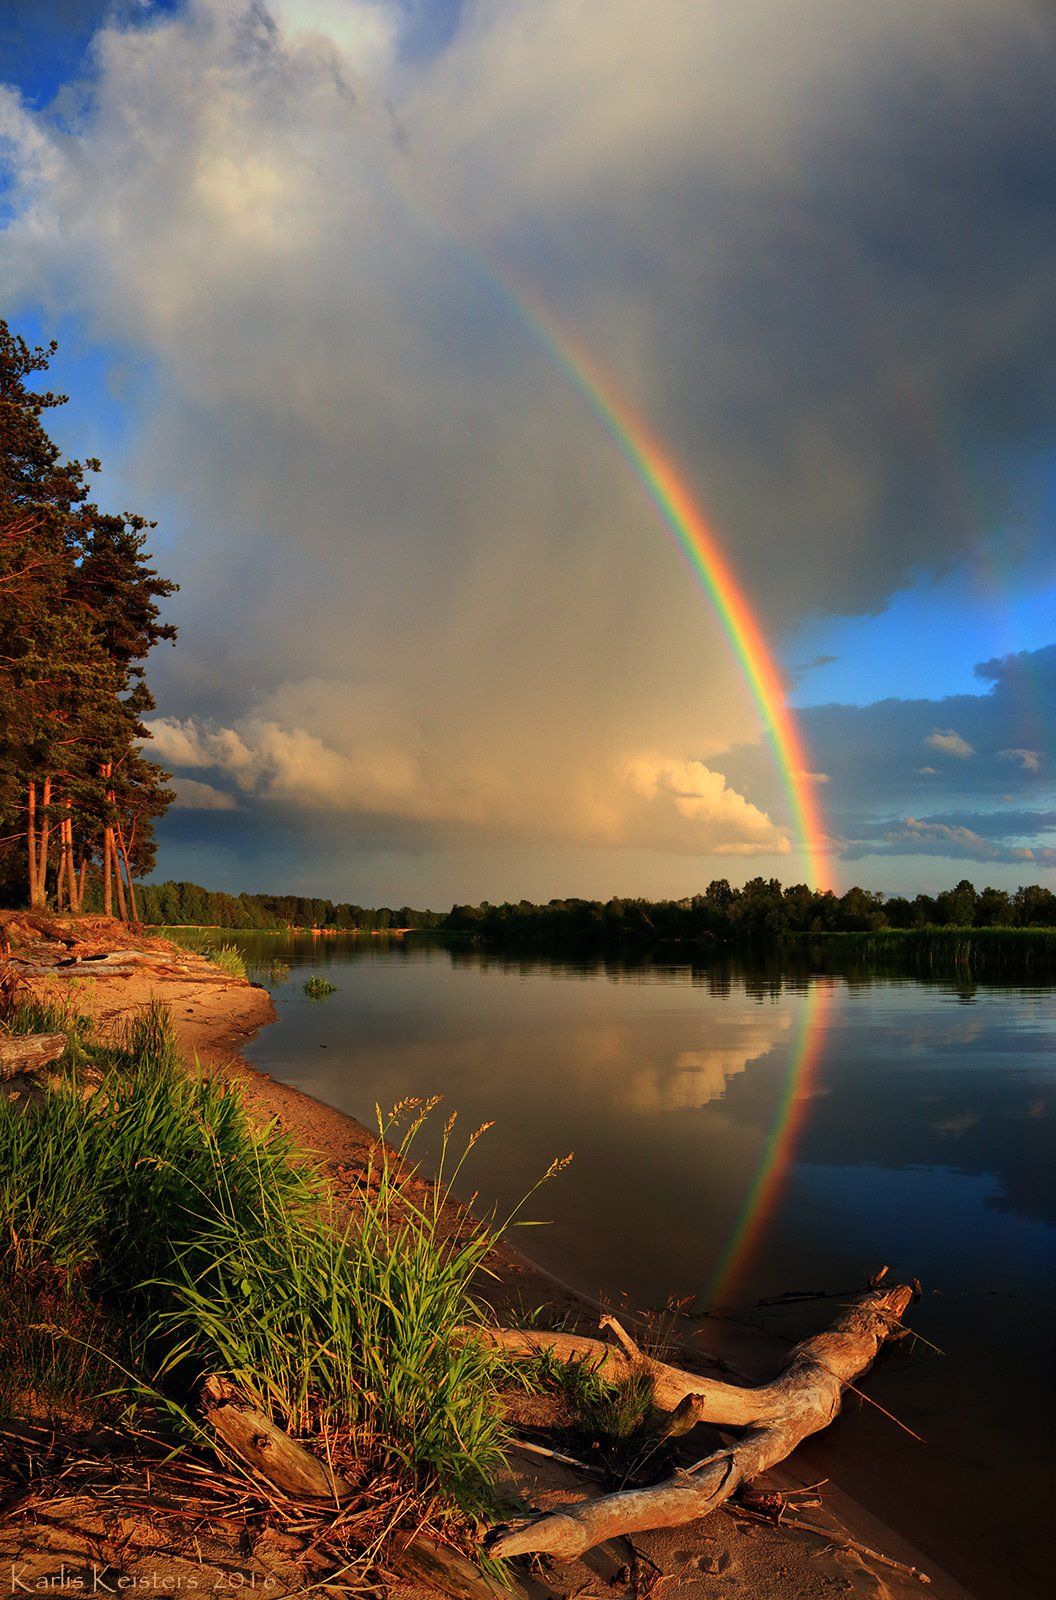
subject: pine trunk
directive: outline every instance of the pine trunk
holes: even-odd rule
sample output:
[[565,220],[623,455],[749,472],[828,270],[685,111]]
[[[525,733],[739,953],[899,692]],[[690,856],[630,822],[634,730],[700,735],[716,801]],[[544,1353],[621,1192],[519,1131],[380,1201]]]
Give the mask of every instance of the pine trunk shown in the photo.
[[127,882],[130,915],[133,922],[138,922],[138,917],[135,890],[129,859],[128,852],[125,841],[123,831],[119,823],[117,834]]
[[128,920],[126,901],[120,863],[114,829],[109,829],[111,855],[114,871],[114,877],[119,919],[124,922]]
[[67,800],[67,813],[64,820],[65,834],[65,852],[68,908],[72,914],[79,911],[75,865],[71,802]]
[[47,903],[47,877],[49,846],[51,826],[50,821],[50,811],[52,780],[50,774],[44,778],[42,793],[41,820],[39,834],[38,858],[36,876],[37,891],[39,904],[45,907]]
[[61,913],[64,908],[64,896],[68,897],[67,868],[68,851],[67,842],[67,822],[65,816],[60,820],[59,829],[59,860],[56,885],[56,910]]
[[[108,918],[113,916],[113,887],[112,870],[114,863],[114,854],[112,830],[108,822],[104,827],[103,836],[103,885],[104,913]],[[101,777],[108,780],[112,772],[112,763],[106,762],[100,768]],[[108,808],[112,799],[112,795],[108,790],[105,797]]]
[[27,807],[27,835],[28,885],[30,906],[35,909],[38,905],[37,886],[36,794],[36,783],[32,779],[28,784]]
[[113,889],[112,866],[113,843],[111,829],[107,826],[104,830],[103,849],[103,883],[104,913],[108,918],[113,916]]

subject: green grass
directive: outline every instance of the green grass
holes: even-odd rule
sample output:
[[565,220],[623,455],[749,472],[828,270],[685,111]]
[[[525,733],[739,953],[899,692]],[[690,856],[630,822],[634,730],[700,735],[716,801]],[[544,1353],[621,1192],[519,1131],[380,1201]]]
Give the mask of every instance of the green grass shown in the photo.
[[[173,942],[211,962],[223,971],[236,978],[244,978],[248,975],[245,958],[237,946],[229,942],[220,942],[208,936],[213,930],[205,928],[178,928],[162,927],[157,930]],[[214,930],[218,932],[227,932],[230,930]]]
[[491,1352],[459,1331],[480,1318],[469,1284],[494,1242],[492,1230],[477,1226],[448,1238],[440,1197],[434,1191],[424,1201],[413,1179],[411,1147],[422,1122],[416,1118],[394,1157],[380,1152],[356,1216],[342,1225],[318,1203],[307,1209],[262,1173],[253,1187],[252,1202],[221,1173],[199,1212],[199,1230],[193,1244],[179,1253],[172,1274],[157,1285],[169,1306],[161,1320],[170,1350],[166,1373],[187,1363],[228,1374],[266,1405],[283,1426],[297,1433],[346,1428],[384,1441],[405,1467],[430,1474],[464,1511],[479,1515],[492,1508],[490,1485],[505,1437],[497,1395],[503,1368]]
[[[506,1439],[499,1394],[506,1374],[500,1357],[460,1331],[482,1319],[471,1285],[505,1224],[450,1226],[444,1203],[477,1133],[458,1156],[451,1145],[453,1118],[444,1131],[439,1182],[421,1182],[413,1146],[432,1106],[408,1101],[384,1133],[411,1119],[394,1153],[380,1146],[352,1220],[337,1217],[325,1181],[274,1126],[254,1128],[237,1091],[180,1069],[170,1018],[156,1004],[131,1021],[114,1047],[93,1047],[78,1020],[67,1030],[75,1053],[68,1087],[54,1088],[28,1109],[0,1099],[0,1293],[13,1288],[97,1308],[103,1327],[112,1308],[123,1328],[119,1348],[107,1352],[131,1374],[130,1391],[157,1390],[182,1414],[192,1410],[198,1383],[207,1372],[230,1377],[261,1403],[280,1425],[302,1435],[343,1439],[348,1450],[380,1454],[455,1513],[479,1517],[494,1510],[491,1487]],[[85,1061],[104,1074],[99,1090],[85,1098],[77,1075]],[[62,1388],[62,1361],[49,1378],[26,1380],[27,1389]],[[18,1319],[0,1328],[0,1366],[20,1326]],[[47,1348],[32,1358],[43,1372]],[[70,1376],[75,1410],[80,1383]]]
[[650,1430],[655,1418],[652,1381],[647,1374],[633,1374],[616,1382],[603,1377],[591,1361],[561,1360],[544,1351],[529,1362],[518,1360],[512,1365],[511,1376],[527,1380],[530,1387],[557,1390],[567,1406],[573,1429],[591,1444],[613,1445],[637,1439]]
[[314,974],[303,984],[303,992],[309,998],[314,1000],[326,998],[336,992],[336,987],[326,979]]
[[588,1431],[608,1440],[624,1442],[637,1438],[648,1426],[655,1413],[652,1379],[647,1374],[635,1373],[614,1384],[601,1384],[599,1393],[584,1398],[580,1408],[580,1425]]
[[246,965],[243,955],[235,945],[227,943],[217,946],[203,946],[203,952],[208,960],[232,977],[243,978],[247,976]]

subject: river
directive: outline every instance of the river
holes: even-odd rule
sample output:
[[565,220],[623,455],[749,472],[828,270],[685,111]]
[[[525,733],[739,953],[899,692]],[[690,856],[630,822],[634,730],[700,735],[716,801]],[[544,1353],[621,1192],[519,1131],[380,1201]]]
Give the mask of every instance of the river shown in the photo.
[[[547,1222],[514,1239],[528,1255],[583,1290],[654,1308],[672,1296],[696,1299],[702,1342],[723,1349],[746,1327],[798,1338],[829,1321],[835,1304],[883,1264],[924,1287],[909,1319],[920,1339],[904,1340],[868,1379],[868,1394],[926,1440],[921,1445],[875,1409],[852,1402],[834,1428],[810,1447],[818,1466],[944,1565],[982,1600],[1030,1600],[1048,1593],[1054,1399],[1053,1268],[1055,1264],[1056,990],[871,976],[817,977],[778,966],[685,959],[504,958],[417,934],[405,939],[248,935],[237,938],[250,961],[287,961],[290,976],[271,984],[279,1017],[247,1050],[253,1064],[365,1121],[407,1095],[442,1095],[467,1131],[495,1120],[474,1151],[461,1188],[482,1209],[510,1209],[555,1158],[574,1150],[574,1162],[530,1202],[526,1216]],[[336,993],[309,1001],[301,986],[312,973],[328,977]],[[832,1297],[761,1305],[787,1293]]]

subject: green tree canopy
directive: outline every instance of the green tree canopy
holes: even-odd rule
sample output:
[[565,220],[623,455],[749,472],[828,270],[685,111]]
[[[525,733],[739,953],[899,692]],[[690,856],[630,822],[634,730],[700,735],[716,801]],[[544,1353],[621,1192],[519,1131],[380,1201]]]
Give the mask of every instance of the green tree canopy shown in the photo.
[[0,820],[0,867],[9,889],[20,882],[31,905],[82,908],[88,873],[99,872],[105,909],[111,911],[115,892],[121,914],[135,913],[134,876],[153,865],[153,824],[172,798],[164,771],[141,752],[146,733],[142,719],[155,705],[145,678],[144,660],[156,642],[175,639],[175,627],[162,619],[159,605],[176,587],[153,570],[146,544],[150,524],[142,516],[105,514],[90,500],[86,474],[100,470],[98,460],[66,460],[45,429],[44,415],[65,402],[66,396],[30,387],[35,375],[46,370],[56,345],[32,349],[0,319]]

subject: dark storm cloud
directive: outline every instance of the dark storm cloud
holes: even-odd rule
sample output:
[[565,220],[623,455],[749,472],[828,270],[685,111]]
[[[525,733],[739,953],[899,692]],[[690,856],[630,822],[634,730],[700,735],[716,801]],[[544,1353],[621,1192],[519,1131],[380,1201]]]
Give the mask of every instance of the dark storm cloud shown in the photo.
[[[329,850],[337,817],[353,850],[382,860],[386,825],[408,850],[432,848],[441,880],[445,837],[623,852],[606,872],[610,888],[666,851],[690,862],[738,853],[786,866],[790,817],[756,713],[719,624],[667,545],[654,509],[590,409],[473,257],[514,265],[613,371],[684,465],[774,636],[818,614],[875,610],[916,574],[970,560],[1000,523],[1007,558],[1028,561],[1049,523],[1035,519],[1039,453],[1056,423],[1056,170],[1050,156],[1056,13],[1023,0],[742,0],[517,1],[440,8],[438,29],[412,0],[189,0],[174,13],[139,7],[150,28],[104,30],[78,114],[59,119],[0,96],[13,199],[1,274],[9,301],[76,317],[92,342],[140,360],[153,378],[123,464],[131,501],[161,515],[179,595],[180,649],[156,664],[162,755],[186,782],[169,834],[183,861],[192,839],[287,862],[287,806],[298,802],[300,859]],[[1049,804],[1051,662],[996,663],[982,695],[803,713],[834,834],[850,842],[885,819]]]
[[[577,303],[621,371],[626,306],[646,279],[655,286],[649,313],[650,407],[657,406],[753,593],[779,627],[797,611],[868,612],[916,574],[954,566],[1000,526],[1005,558],[1027,559],[1047,537],[1039,475],[1025,469],[1032,451],[1045,451],[1056,421],[1056,165],[1051,158],[1052,83],[1056,80],[1056,14],[1038,5],[834,6],[822,2],[797,7],[795,38],[783,35],[773,6],[744,6],[744,28],[683,30],[714,107],[698,106],[696,137],[673,138],[647,128],[616,189],[588,156],[568,158],[586,171],[545,225],[511,247],[550,281],[559,304]],[[601,111],[587,93],[578,132],[588,153]],[[522,159],[529,189],[538,157],[530,146]],[[640,334],[625,371],[643,352]]]

